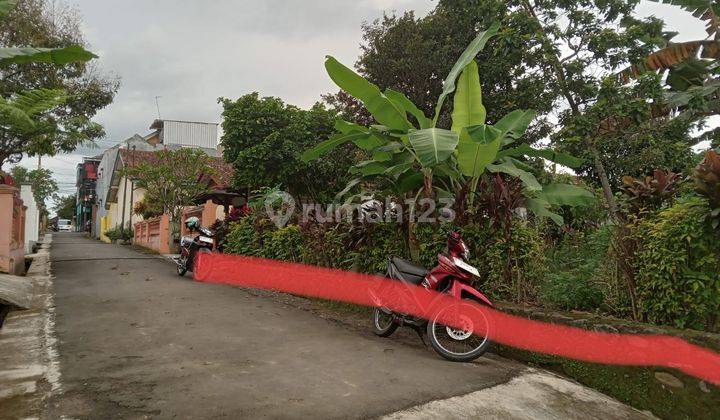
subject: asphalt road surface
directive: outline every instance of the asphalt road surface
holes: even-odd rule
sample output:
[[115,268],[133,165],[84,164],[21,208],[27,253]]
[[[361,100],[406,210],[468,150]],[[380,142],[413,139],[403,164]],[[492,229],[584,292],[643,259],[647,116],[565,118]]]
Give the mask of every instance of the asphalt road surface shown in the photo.
[[350,327],[274,298],[231,286],[205,284],[178,277],[171,262],[121,246],[104,244],[73,234],[55,234],[51,252],[54,283],[61,391],[52,398],[47,417],[92,418],[240,418],[373,418],[385,415],[414,418],[482,416],[523,418],[560,417],[633,418],[642,414],[568,381],[557,379],[594,397],[576,396],[571,392],[551,393],[562,398],[548,398],[552,385],[523,381],[518,389],[512,387],[528,372],[525,366],[491,355],[470,364],[449,363],[419,343],[411,344],[404,340],[376,338],[367,330]]

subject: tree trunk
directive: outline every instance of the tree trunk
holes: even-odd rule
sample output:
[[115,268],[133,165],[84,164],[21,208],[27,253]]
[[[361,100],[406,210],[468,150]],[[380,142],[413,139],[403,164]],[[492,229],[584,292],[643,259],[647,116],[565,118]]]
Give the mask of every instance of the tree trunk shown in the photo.
[[614,195],[611,188],[607,174],[601,160],[600,153],[594,145],[590,145],[589,149],[593,157],[594,165],[596,171],[600,180],[605,198],[607,202],[611,218],[616,221],[618,221],[617,205],[616,204]]
[[[617,208],[608,178],[598,150],[588,139],[583,139],[593,156],[594,163],[594,167],[600,179],[606,200],[609,208],[610,214],[613,219],[617,220]],[[567,84],[565,74],[559,57],[553,53],[547,53],[546,56],[550,62],[558,82],[562,95],[565,97],[572,112],[573,116],[577,117],[583,115]],[[529,0],[522,0],[523,6],[526,10],[537,23],[539,27],[539,33],[542,38],[543,46],[547,51],[553,51],[553,46],[546,34],[542,24]]]

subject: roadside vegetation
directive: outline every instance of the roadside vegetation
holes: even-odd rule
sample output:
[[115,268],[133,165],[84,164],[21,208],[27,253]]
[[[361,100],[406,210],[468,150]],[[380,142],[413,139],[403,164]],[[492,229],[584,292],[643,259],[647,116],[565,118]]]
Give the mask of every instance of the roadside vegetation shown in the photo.
[[[707,17],[709,39],[677,45],[658,18],[637,19],[632,13],[638,2],[519,2],[443,1],[427,17],[389,15],[366,26],[357,72],[328,56],[325,69],[341,90],[324,98],[330,109],[318,105],[306,112],[254,93],[235,101],[225,100],[225,156],[237,169],[236,186],[257,189],[258,209],[248,217],[233,216],[220,226],[224,251],[373,273],[384,271],[387,255],[401,255],[431,267],[441,249],[445,232],[460,229],[474,252],[472,263],[481,269],[479,287],[497,299],[561,310],[579,310],[657,324],[717,332],[720,307],[720,160],[716,130],[703,130],[708,117],[717,114],[717,22]],[[263,214],[263,195],[283,188],[301,200],[342,203],[414,203],[409,207],[434,215],[434,223],[359,222],[303,223],[296,219],[279,229]],[[323,124],[305,125],[305,140],[284,144],[278,140],[297,130],[293,117],[323,114]],[[453,222],[443,221],[442,205],[430,210],[420,200],[452,199]],[[251,176],[248,158],[258,155],[268,177]],[[331,179],[312,186],[305,181],[324,177]],[[694,12],[695,5],[673,2]],[[239,118],[244,112],[259,118]],[[331,130],[329,115],[337,115]],[[562,14],[569,22],[556,23]]]

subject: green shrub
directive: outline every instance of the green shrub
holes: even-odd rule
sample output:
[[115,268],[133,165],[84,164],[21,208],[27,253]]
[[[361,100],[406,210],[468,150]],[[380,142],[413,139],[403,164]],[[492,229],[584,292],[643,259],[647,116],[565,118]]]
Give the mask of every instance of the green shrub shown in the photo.
[[587,232],[579,231],[572,234],[568,234],[560,244],[548,250],[547,257],[550,267],[549,272],[540,287],[539,295],[541,304],[552,307],[567,310],[592,310],[602,308],[607,297],[606,289],[607,281],[608,252],[614,230],[612,225],[604,225],[597,229]]
[[337,225],[318,225],[306,226],[303,230],[303,238],[302,259],[303,263],[346,270],[352,270],[355,261],[356,253],[348,242],[350,242],[349,226],[342,224]]
[[636,259],[639,306],[645,318],[651,322],[673,325],[680,328],[714,329],[720,307],[720,239],[710,226],[705,217],[709,211],[707,200],[696,197],[688,197],[680,200],[677,204],[660,212],[641,223],[637,233],[640,246]]
[[375,273],[383,273],[386,271],[388,256],[397,256],[408,258],[408,252],[402,230],[400,225],[395,223],[373,223],[365,225],[365,239],[361,245],[357,248],[356,267],[358,271],[374,274]]
[[292,262],[301,262],[303,253],[303,236],[298,225],[288,225],[288,226],[272,231],[265,232],[264,241],[260,256],[266,258]]
[[224,252],[231,254],[236,254],[250,256],[256,256],[260,255],[261,247],[261,243],[259,235],[254,225],[252,217],[246,217],[236,222],[232,222],[229,227],[228,232],[223,242],[224,248]]
[[447,233],[452,230],[452,226],[448,225],[440,225],[424,223],[416,225],[414,233],[420,250],[420,264],[429,269],[437,265],[438,259],[438,254],[446,252]]
[[112,229],[106,231],[105,234],[111,241],[121,240],[128,241],[134,238],[134,233],[133,229],[128,227],[123,230],[118,226],[117,226]]
[[472,252],[477,253],[472,262],[480,269],[483,290],[495,297],[520,302],[535,301],[537,292],[537,287],[547,270],[547,265],[544,253],[544,240],[537,227],[524,220],[515,220],[510,230],[510,235],[507,240],[502,231],[493,232],[481,226],[470,226],[463,228],[462,232],[467,239]]
[[541,287],[540,294],[540,302],[545,305],[564,310],[593,310],[601,307],[604,301],[604,295],[598,284],[592,281],[590,277],[582,276],[578,276],[572,272],[561,272],[559,273],[549,273]]

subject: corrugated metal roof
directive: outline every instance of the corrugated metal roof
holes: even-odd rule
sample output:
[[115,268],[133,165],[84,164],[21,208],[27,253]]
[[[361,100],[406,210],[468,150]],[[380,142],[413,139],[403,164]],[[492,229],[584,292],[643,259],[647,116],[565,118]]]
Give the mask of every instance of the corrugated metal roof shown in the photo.
[[217,149],[217,132],[218,124],[212,123],[205,123],[165,120],[163,123],[163,144],[168,145],[174,144],[193,147]]

